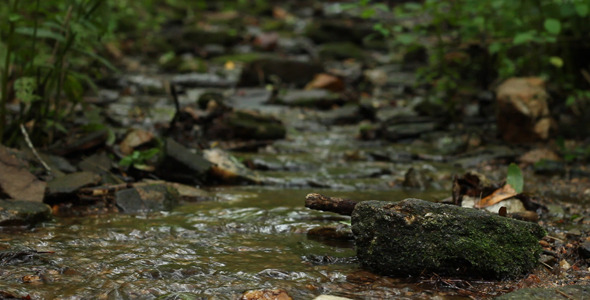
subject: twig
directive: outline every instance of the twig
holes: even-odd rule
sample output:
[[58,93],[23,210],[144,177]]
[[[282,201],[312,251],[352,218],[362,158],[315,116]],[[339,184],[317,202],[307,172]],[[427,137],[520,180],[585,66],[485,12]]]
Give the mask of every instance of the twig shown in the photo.
[[568,299],[575,299],[565,293],[559,290],[556,290],[556,292]]
[[25,140],[27,144],[32,151],[35,156],[40,162],[49,174],[50,172],[51,174],[51,169],[44,161],[40,156],[39,154],[33,145],[25,128],[22,123],[20,126],[21,131],[25,138]]

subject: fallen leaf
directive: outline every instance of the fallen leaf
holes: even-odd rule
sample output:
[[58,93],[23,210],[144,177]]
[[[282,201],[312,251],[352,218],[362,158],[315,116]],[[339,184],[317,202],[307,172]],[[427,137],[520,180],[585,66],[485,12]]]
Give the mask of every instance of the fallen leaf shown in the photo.
[[37,179],[28,169],[28,164],[15,156],[14,151],[0,145],[0,192],[2,192],[13,199],[26,201],[41,202],[43,201],[46,183]]
[[482,208],[490,206],[515,196],[518,194],[513,187],[509,184],[505,184],[504,186],[498,189],[488,196],[484,198],[480,201],[475,203],[475,208]]

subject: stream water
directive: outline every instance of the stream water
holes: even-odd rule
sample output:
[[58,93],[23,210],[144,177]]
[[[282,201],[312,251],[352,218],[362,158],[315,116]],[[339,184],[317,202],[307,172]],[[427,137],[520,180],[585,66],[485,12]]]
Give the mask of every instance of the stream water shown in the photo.
[[0,271],[0,290],[16,295],[30,295],[32,299],[238,299],[247,290],[284,289],[293,299],[312,299],[322,293],[358,299],[408,298],[419,299],[454,294],[401,279],[375,276],[363,272],[354,258],[355,252],[352,242],[332,242],[308,238],[307,231],[313,227],[350,222],[348,217],[304,208],[305,195],[310,192],[361,200],[399,200],[410,197],[437,200],[450,196],[450,166],[420,163],[421,167],[426,167],[446,175],[440,189],[425,191],[406,189],[399,185],[399,180],[412,163],[397,163],[377,161],[366,157],[368,151],[390,150],[397,146],[401,151],[411,145],[394,145],[372,141],[360,141],[355,138],[357,126],[326,127],[309,119],[301,119],[297,109],[287,109],[282,117],[289,125],[289,137],[255,153],[236,153],[236,157],[267,166],[268,170],[260,171],[261,175],[276,181],[275,185],[217,187],[208,189],[214,200],[185,204],[171,211],[142,215],[111,214],[76,218],[58,218],[35,229],[4,234],[0,241],[0,249],[33,249],[42,253],[27,255],[20,262],[4,266]]

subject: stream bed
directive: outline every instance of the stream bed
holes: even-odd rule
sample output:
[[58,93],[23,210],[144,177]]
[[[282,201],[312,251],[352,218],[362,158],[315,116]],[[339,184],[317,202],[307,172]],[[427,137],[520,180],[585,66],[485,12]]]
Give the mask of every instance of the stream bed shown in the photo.
[[[308,236],[308,230],[322,225],[349,224],[351,218],[331,213],[311,210],[304,207],[305,196],[312,192],[358,200],[385,200],[396,201],[411,197],[439,201],[450,196],[452,175],[463,172],[464,168],[457,164],[404,158],[437,153],[437,147],[421,144],[358,140],[357,125],[327,126],[321,124],[322,112],[275,107],[273,112],[287,124],[288,137],[253,152],[233,152],[240,160],[256,167],[265,184],[250,186],[221,186],[204,188],[210,200],[184,204],[172,210],[142,215],[114,214],[59,218],[32,229],[4,229],[0,238],[0,250],[21,251],[20,257],[3,258],[0,273],[0,290],[6,294],[37,299],[240,299],[246,291],[282,289],[294,299],[310,299],[326,294],[356,299],[458,299],[502,294],[513,282],[456,281],[438,278],[394,278],[375,275],[362,270],[355,258],[353,241],[338,241]],[[431,173],[429,189],[403,187],[406,171],[412,167]],[[371,153],[388,153],[393,159],[376,159]],[[501,169],[488,168],[487,172],[500,176]]]

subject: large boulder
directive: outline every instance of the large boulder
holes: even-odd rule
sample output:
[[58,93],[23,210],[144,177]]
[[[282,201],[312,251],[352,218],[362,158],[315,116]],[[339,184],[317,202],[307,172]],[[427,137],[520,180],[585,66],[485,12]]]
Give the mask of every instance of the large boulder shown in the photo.
[[364,267],[379,274],[400,276],[417,275],[425,273],[476,278],[489,278],[496,279],[513,278],[530,271],[536,266],[541,249],[537,241],[545,235],[545,230],[537,224],[506,218],[479,210],[429,202],[417,199],[407,199],[399,202],[367,201],[358,203],[352,213],[352,228],[355,238],[358,259]]

